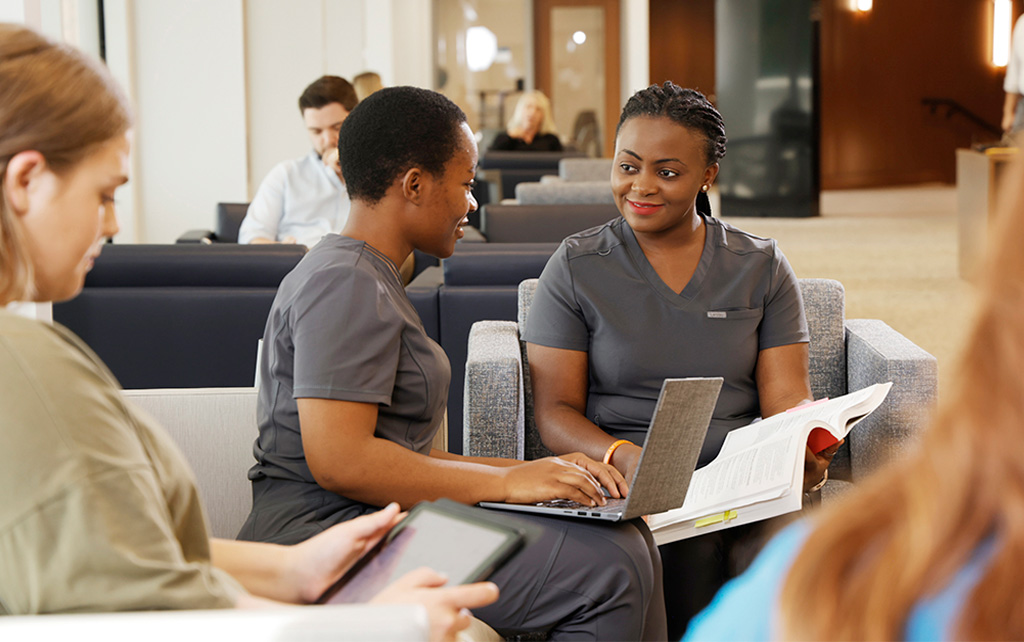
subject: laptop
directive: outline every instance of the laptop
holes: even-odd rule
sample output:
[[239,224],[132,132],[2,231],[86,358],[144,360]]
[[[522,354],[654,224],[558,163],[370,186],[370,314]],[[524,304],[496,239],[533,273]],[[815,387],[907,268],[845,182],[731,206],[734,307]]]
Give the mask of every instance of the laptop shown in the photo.
[[629,520],[643,515],[659,513],[682,506],[704,441],[723,381],[721,377],[711,378],[673,378],[664,381],[649,427],[646,441],[626,498],[609,498],[605,506],[590,507],[571,500],[555,500],[532,504],[516,504],[500,502],[479,502],[480,507],[539,514],[611,521]]

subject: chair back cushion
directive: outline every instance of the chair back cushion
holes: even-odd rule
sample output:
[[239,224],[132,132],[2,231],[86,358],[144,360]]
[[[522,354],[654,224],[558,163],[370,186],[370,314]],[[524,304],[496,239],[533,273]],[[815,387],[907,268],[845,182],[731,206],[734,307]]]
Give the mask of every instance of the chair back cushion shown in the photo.
[[613,203],[592,204],[553,204],[537,205],[489,204],[481,209],[481,228],[490,243],[558,242],[571,235],[605,223],[619,216],[619,211]]
[[564,158],[559,161],[559,177],[564,180],[572,182],[587,181],[608,181],[611,174],[613,159],[609,158]]
[[197,389],[124,390],[125,397],[157,420],[170,435],[181,450],[194,473],[202,502],[214,537],[234,539],[251,509],[252,493],[247,471],[254,463],[253,444],[258,434],[256,418],[256,388],[201,388]]
[[73,330],[100,356],[125,388],[189,388],[245,386],[253,383],[257,342],[263,335],[267,317],[281,280],[301,259],[305,251],[301,246],[217,244],[207,245],[108,245],[97,260],[77,298],[53,305],[53,319]]
[[248,210],[249,203],[218,203],[216,209],[216,241],[224,243],[237,243],[240,226]]
[[611,204],[615,203],[609,180],[602,181],[572,182],[532,183],[521,183],[516,186],[515,191],[516,200],[522,205],[549,204],[563,204],[578,203],[582,204],[605,203]]
[[845,290],[840,282],[829,279],[798,279],[804,303],[804,308],[811,339],[809,349],[809,369],[812,393],[815,399],[832,398],[846,394],[847,388],[845,329]]
[[567,157],[582,157],[584,153],[574,150],[550,151],[521,151],[487,150],[479,157],[479,168],[486,170],[496,169],[501,170],[513,169],[546,170],[550,174],[557,174],[560,160]]

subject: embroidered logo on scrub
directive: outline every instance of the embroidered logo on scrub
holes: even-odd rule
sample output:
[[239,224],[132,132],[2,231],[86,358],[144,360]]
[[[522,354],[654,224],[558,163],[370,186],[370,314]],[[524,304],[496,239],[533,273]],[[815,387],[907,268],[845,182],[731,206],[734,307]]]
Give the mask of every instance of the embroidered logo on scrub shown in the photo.
[[718,319],[723,319],[727,318],[727,311],[707,311],[707,318]]

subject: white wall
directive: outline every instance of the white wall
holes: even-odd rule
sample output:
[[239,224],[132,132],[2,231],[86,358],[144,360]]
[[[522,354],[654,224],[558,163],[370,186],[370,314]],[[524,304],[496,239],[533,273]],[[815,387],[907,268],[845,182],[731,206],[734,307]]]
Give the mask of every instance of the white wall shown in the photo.
[[24,24],[26,20],[25,9],[25,0],[0,0],[0,22]]
[[432,2],[423,0],[292,0],[286,3],[261,0],[245,0],[246,63],[248,114],[248,200],[254,195],[264,176],[277,162],[307,154],[310,148],[296,101],[306,86],[321,75],[332,74],[349,79],[364,71],[377,71],[385,85],[406,84],[432,88],[433,49],[432,44]]
[[363,29],[361,0],[337,0],[328,4],[321,0],[293,0],[286,2],[257,1],[245,2],[247,100],[249,112],[248,129],[248,182],[245,200],[249,200],[268,171],[280,161],[305,155],[311,149],[296,101],[308,83],[325,74],[340,75],[348,78],[361,70],[361,60],[352,53],[360,51]]
[[650,82],[649,77],[649,0],[622,0],[621,10],[621,101],[623,105],[633,93],[648,86]]
[[137,172],[134,180],[139,210],[137,218],[140,242],[171,243],[186,229],[211,227],[216,202],[247,199],[247,143],[243,7],[242,0],[191,0],[187,2],[162,2],[155,0],[139,0],[132,3],[131,25],[134,35],[134,77],[137,112],[136,138]]
[[[117,242],[170,243],[187,229],[212,227],[217,201],[249,201],[266,173],[279,161],[304,155],[310,149],[295,102],[305,85],[326,72],[349,78],[364,70],[378,71],[386,85],[434,86],[433,0],[125,0],[105,0],[109,66],[136,102],[137,115],[134,179],[129,190],[119,192],[122,231]],[[622,0],[622,100],[648,84],[648,6],[646,0]],[[0,11],[41,11],[61,0],[0,0]]]

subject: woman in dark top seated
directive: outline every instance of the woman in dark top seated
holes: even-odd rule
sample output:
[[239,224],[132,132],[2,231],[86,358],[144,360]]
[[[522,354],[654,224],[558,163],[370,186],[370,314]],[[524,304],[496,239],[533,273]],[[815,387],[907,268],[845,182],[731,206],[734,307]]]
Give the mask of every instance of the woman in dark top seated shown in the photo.
[[490,146],[490,150],[503,151],[562,151],[562,145],[557,135],[548,98],[541,91],[536,90],[523,94],[517,103],[512,117],[507,126],[507,131],[498,135]]
[[[622,216],[602,226],[570,236],[554,254],[541,275],[524,334],[532,377],[536,423],[545,445],[555,453],[579,451],[614,466],[631,480],[663,380],[668,377],[721,376],[726,379],[698,463],[704,466],[716,456],[729,431],[810,400],[808,331],[796,276],[775,241],[751,235],[707,215],[698,208],[698,197],[713,185],[726,144],[723,118],[701,93],[668,83],[638,91],[626,104],[617,129],[611,188]],[[751,524],[661,546],[670,639],[679,638],[688,620],[743,563],[749,549],[759,543],[761,524]],[[821,486],[835,447],[824,453],[806,452],[805,491]]]
[[[328,234],[282,282],[269,315],[260,363],[259,436],[255,445],[256,465],[250,470],[254,496],[252,512],[240,535],[241,539],[298,543],[335,524],[375,512],[394,500],[406,509],[423,500],[445,497],[468,504],[494,500],[528,503],[570,497],[592,506],[604,502],[601,484],[616,497],[627,490],[621,474],[613,467],[575,453],[528,462],[460,456],[430,447],[443,420],[450,381],[449,358],[426,334],[396,270],[415,248],[442,258],[452,255],[468,213],[477,207],[471,192],[479,153],[464,113],[440,93],[409,87],[391,87],[373,93],[349,114],[339,134],[340,162],[353,208],[342,234]],[[658,550],[643,520],[588,524],[555,518],[526,516],[544,531],[491,577],[502,593],[498,602],[475,613],[481,620],[504,632],[546,631],[552,639],[666,639]]]

